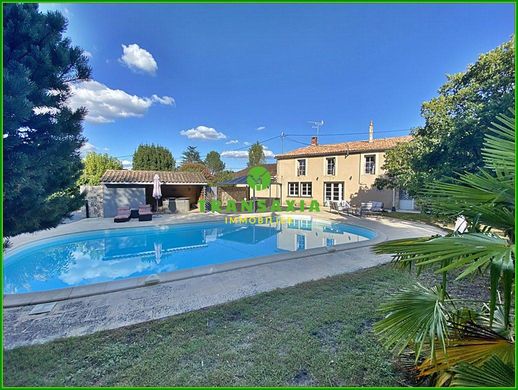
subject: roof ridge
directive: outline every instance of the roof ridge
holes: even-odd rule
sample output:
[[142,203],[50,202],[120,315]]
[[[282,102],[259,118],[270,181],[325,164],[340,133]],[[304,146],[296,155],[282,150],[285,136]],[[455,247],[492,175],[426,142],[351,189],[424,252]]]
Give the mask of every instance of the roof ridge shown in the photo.
[[398,136],[374,139],[371,143],[367,140],[346,141],[332,144],[309,145],[284,153],[276,155],[276,158],[302,156],[306,155],[311,156],[351,152],[377,151],[390,149],[394,147],[397,143],[406,141],[411,139],[413,135],[406,135],[402,136]]
[[163,183],[196,184],[206,184],[206,180],[204,176],[201,172],[184,172],[170,171],[148,170],[115,170],[111,169],[105,171],[101,178],[101,183],[132,183],[136,184],[141,183],[149,183],[153,181],[154,174],[159,174],[160,178]]

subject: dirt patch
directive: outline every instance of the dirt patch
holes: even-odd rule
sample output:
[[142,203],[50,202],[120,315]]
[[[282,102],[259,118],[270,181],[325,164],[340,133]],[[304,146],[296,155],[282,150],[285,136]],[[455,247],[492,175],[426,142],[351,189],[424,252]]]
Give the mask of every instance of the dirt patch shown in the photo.
[[373,319],[366,319],[361,323],[357,330],[357,334],[360,334],[371,333],[373,329],[374,323],[377,321]]
[[290,382],[291,385],[298,386],[310,386],[315,384],[315,383],[314,379],[306,369],[301,369],[295,374]]
[[317,329],[312,332],[311,335],[317,338],[320,342],[323,349],[328,351],[335,352],[337,351],[340,343],[339,338],[342,332],[344,325],[342,321],[333,321],[335,322],[328,323]]
[[241,321],[243,318],[241,311],[230,311],[225,317],[226,320],[231,321]]

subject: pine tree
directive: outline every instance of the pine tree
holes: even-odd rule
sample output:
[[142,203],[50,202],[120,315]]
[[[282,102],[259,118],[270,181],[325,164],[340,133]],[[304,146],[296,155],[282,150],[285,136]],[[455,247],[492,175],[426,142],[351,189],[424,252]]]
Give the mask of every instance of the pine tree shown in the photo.
[[188,163],[202,163],[201,159],[200,154],[195,146],[188,146],[186,150],[183,152],[182,156],[183,160],[182,161],[182,165]]
[[91,72],[88,61],[81,48],[72,45],[70,39],[63,36],[67,26],[66,19],[58,12],[39,13],[37,4],[5,4],[3,8],[4,28],[4,93],[3,97],[4,111],[3,117],[4,185],[3,189],[4,211],[4,237],[56,226],[62,219],[81,206],[82,202],[77,183],[82,167],[79,151],[85,140],[82,134],[82,121],[86,113],[84,109],[74,111],[67,107],[66,101],[70,94],[70,82],[88,80]]

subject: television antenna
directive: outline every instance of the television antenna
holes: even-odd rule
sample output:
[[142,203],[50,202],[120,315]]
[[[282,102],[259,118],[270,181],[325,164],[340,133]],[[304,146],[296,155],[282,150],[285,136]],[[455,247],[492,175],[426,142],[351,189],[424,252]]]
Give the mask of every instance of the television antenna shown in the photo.
[[319,132],[320,128],[324,125],[324,121],[322,120],[318,121],[308,121],[308,123],[312,125],[311,127],[315,129],[316,129],[316,134],[317,138],[319,136]]

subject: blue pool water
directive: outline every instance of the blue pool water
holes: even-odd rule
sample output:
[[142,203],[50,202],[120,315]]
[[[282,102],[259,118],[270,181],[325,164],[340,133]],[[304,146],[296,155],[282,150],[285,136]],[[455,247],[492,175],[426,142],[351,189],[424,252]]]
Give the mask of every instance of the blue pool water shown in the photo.
[[4,261],[4,294],[44,291],[187,269],[203,266],[236,261],[262,256],[326,246],[357,242],[373,238],[376,234],[369,230],[345,224],[303,219],[294,219],[290,223],[278,224],[226,224],[222,222],[175,225],[95,231],[58,237],[34,243],[14,251],[7,255]]

